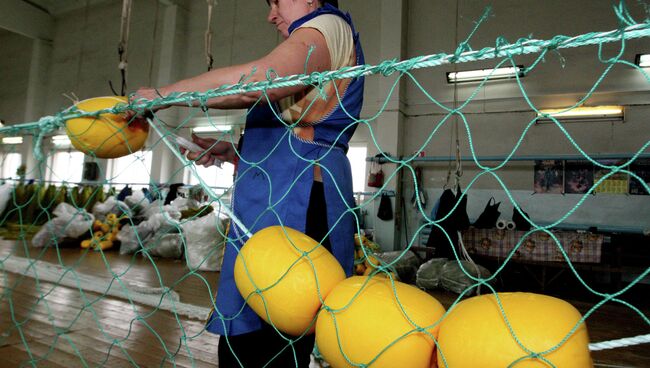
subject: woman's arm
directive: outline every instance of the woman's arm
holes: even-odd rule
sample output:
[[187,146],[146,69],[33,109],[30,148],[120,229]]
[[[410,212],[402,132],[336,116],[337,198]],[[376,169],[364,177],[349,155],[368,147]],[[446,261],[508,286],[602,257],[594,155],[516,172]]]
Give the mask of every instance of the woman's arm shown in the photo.
[[[330,56],[325,39],[319,31],[311,28],[298,28],[291,36],[262,58],[248,63],[216,69],[160,88],[141,88],[134,95],[134,100],[141,99],[153,100],[161,96],[165,97],[174,92],[203,92],[227,84],[235,84],[239,82],[242,76],[250,74],[255,67],[256,71],[247,82],[265,81],[267,70],[272,69],[280,76],[326,71],[330,69]],[[260,92],[250,92],[242,94],[215,98],[208,101],[207,107],[225,109],[248,108],[264,94]],[[307,87],[303,85],[267,90],[268,98],[272,101],[276,101],[287,96],[293,95]],[[312,46],[314,47],[305,70],[305,62]],[[192,106],[199,106],[199,102],[194,102]],[[176,106],[188,106],[183,103]]]

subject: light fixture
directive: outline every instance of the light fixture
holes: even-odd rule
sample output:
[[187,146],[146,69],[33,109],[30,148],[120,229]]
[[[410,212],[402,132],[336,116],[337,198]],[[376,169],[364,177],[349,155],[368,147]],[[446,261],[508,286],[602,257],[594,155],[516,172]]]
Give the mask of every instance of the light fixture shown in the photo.
[[52,141],[52,143],[56,146],[68,146],[72,143],[67,135],[56,135],[51,137]]
[[635,64],[639,66],[640,67],[645,68],[650,67],[650,54],[638,54],[637,56],[636,54]]
[[197,133],[212,133],[231,132],[236,127],[245,125],[247,110],[233,110],[224,115],[201,116],[192,118],[185,127],[190,127],[192,132]]
[[612,105],[608,106],[580,107],[573,108],[553,109],[544,109],[539,111],[537,122],[548,122],[553,121],[548,117],[552,117],[562,122],[613,121],[622,121],[624,118],[624,110],[623,106],[615,106]]
[[21,137],[3,137],[2,139],[2,143],[5,144],[22,144],[23,142],[23,138]]
[[200,126],[192,128],[193,133],[207,133],[224,132],[231,131],[233,126],[229,125],[214,125],[212,126]]
[[473,70],[454,72],[447,72],[447,82],[451,83],[476,82],[486,80],[498,80],[514,78],[517,76],[525,77],[523,65],[519,65],[515,67],[494,68],[490,69]]

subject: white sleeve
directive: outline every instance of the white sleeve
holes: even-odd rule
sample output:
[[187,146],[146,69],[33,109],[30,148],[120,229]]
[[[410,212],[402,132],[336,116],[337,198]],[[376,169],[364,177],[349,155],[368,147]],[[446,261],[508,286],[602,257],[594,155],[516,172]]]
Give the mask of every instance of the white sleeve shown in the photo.
[[352,58],[354,51],[354,42],[351,28],[347,22],[339,16],[332,14],[325,14],[314,18],[302,24],[299,28],[312,28],[317,30],[325,37],[331,60],[331,70],[339,69],[345,66],[352,66],[356,63]]

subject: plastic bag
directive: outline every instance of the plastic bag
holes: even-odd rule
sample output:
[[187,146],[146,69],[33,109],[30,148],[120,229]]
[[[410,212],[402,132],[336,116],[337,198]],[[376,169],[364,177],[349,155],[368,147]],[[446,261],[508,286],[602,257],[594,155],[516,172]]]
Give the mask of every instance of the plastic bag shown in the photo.
[[[180,212],[169,206],[165,206],[161,209],[151,205],[145,212],[149,217],[135,225],[128,224],[122,227],[116,238],[121,242],[120,250],[120,254],[132,254],[144,248],[152,254],[157,252],[153,250],[159,240],[156,235],[159,237],[167,233],[174,232],[178,233],[180,230],[177,218],[180,218]],[[179,238],[178,245],[171,246],[178,248],[178,251],[161,250],[158,254],[165,254],[165,257],[180,258],[177,254],[180,250],[181,242]],[[165,242],[165,246],[170,245]]]
[[124,199],[124,203],[130,208],[136,212],[139,208],[147,206],[149,202],[145,197],[144,193],[140,190],[132,191],[132,194],[128,196]]
[[143,216],[147,219],[153,215],[154,215],[163,211],[165,206],[163,205],[163,201],[158,199],[150,203],[143,206],[138,214],[139,216]]
[[182,255],[182,236],[176,227],[168,226],[162,226],[145,243],[143,248],[151,255],[157,257],[179,259]]
[[[474,277],[487,278],[491,276],[491,272],[484,267],[467,261],[460,261],[464,269],[464,272],[456,260],[444,264],[441,270],[440,277],[441,286],[445,289],[459,294],[463,292],[463,291],[477,283],[464,273],[466,272]],[[477,292],[478,287],[475,287],[465,295],[471,295]]]
[[12,196],[13,186],[14,188],[13,184],[8,184],[8,183],[1,186],[0,187],[0,213],[3,213],[6,208],[8,203]]
[[180,224],[178,220],[180,217],[180,212],[175,212],[173,211],[167,212],[167,209],[163,209],[163,211],[155,214],[149,217],[147,221],[151,224],[152,228],[157,231],[164,226],[172,226],[178,228]]
[[87,232],[91,229],[95,217],[82,209],[78,209],[67,203],[60,203],[53,212],[54,219],[47,222],[35,235],[32,239],[32,245],[35,247],[43,247],[57,243],[66,238],[71,238],[76,239]]
[[116,238],[121,243],[119,251],[120,255],[132,254],[141,249],[141,245],[153,235],[153,227],[147,222],[142,222],[135,226],[130,224],[124,225],[117,234]]
[[119,216],[124,214],[131,218],[132,212],[128,206],[123,202],[117,200],[115,196],[109,196],[104,202],[95,204],[92,209],[92,213],[95,217],[97,219],[101,221],[105,220],[107,214],[113,213]]
[[[126,198],[130,204],[134,206],[132,210],[138,214],[130,219],[133,224],[128,224],[122,227],[116,238],[122,243],[119,250],[120,254],[132,254],[140,250],[145,249],[152,255],[170,258],[179,258],[181,254],[181,239],[173,240],[173,236],[163,240],[161,237],[166,234],[172,232],[178,233],[180,230],[178,221],[181,216],[180,211],[176,207],[168,205],[163,206],[161,200],[156,200],[150,203],[145,199],[144,195],[133,195]],[[163,231],[163,226],[168,226],[176,230]],[[153,250],[162,244],[163,249]],[[143,199],[139,202],[136,202],[139,198]],[[177,233],[176,237],[181,238]]]
[[221,264],[225,247],[225,239],[223,235],[227,226],[229,219],[218,217],[214,212],[205,216],[186,222],[181,225],[186,244],[186,259],[188,267],[192,270],[219,271],[221,268]]
[[447,258],[434,258],[421,265],[417,271],[416,278],[416,285],[421,288],[427,290],[434,290],[440,286],[440,280],[442,267],[448,262]]
[[[407,283],[411,283],[415,279],[420,261],[417,255],[411,251],[407,251],[400,259],[395,262],[392,266],[400,280]],[[390,264],[396,260],[404,252],[400,251],[378,253],[374,255],[384,263]]]
[[200,206],[199,202],[193,199],[191,199],[180,197],[175,198],[170,204],[172,206],[180,211],[189,209],[193,208],[197,208]]

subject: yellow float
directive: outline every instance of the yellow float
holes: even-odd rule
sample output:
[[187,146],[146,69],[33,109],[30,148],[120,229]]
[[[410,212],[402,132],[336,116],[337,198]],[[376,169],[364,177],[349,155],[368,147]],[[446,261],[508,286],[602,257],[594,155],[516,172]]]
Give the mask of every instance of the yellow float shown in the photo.
[[[415,287],[399,282],[391,283],[390,279],[377,276],[371,278],[354,276],[341,282],[330,292],[318,317],[316,325],[316,342],[320,352],[328,363],[335,368],[344,367],[355,367],[350,362],[358,365],[367,364],[374,368],[392,368],[396,367],[423,368],[431,368],[435,346],[432,336],[436,338],[438,331],[438,322],[445,312],[444,308],[435,298]],[[419,327],[426,328],[427,333],[418,331]]]
[[[101,158],[118,158],[139,151],[144,145],[147,139],[149,127],[147,122],[142,119],[127,120],[126,114],[118,114],[104,113],[97,117],[91,116],[70,119],[66,123],[66,132],[73,146],[86,154]],[[75,104],[76,109],[82,112],[94,112],[114,107],[118,104],[123,104],[128,102],[127,98],[122,96],[110,96],[108,97],[98,97],[84,100]]]
[[281,331],[295,336],[313,332],[315,318],[321,306],[321,302],[338,283],[345,279],[345,272],[334,256],[316,241],[301,232],[287,227],[272,226],[257,232],[245,243],[235,261],[234,272],[235,281],[239,291],[253,310],[268,323],[273,325]]
[[[524,358],[529,355],[516,341],[505,322],[494,295],[490,294],[467,299],[457,304],[442,322],[439,335],[438,367],[469,368],[500,368],[504,367],[527,368],[543,368],[552,366],[537,358]],[[593,367],[588,346],[589,340],[584,322],[558,349],[553,348],[565,338],[581,319],[580,313],[571,305],[563,300],[543,295],[528,293],[499,293],[499,298],[505,314],[513,332],[524,346],[532,352],[541,353],[553,366],[579,368]],[[519,359],[518,364],[512,364]]]

